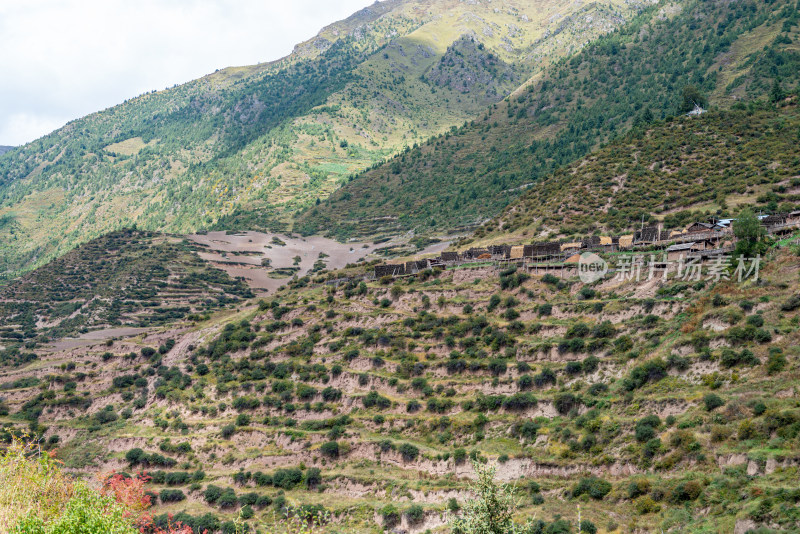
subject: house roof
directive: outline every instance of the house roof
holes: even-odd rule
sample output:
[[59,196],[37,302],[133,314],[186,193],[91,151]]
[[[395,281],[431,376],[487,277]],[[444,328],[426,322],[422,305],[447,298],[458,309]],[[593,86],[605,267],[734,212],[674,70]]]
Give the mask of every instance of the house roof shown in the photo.
[[695,242],[690,242],[686,243],[676,244],[671,246],[666,249],[667,252],[690,250],[698,243]]

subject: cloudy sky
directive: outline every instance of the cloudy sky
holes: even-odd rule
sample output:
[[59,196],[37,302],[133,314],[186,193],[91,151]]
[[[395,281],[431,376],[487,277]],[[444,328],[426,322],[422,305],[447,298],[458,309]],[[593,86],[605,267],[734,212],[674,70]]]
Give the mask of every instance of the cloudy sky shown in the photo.
[[76,118],[108,107],[153,89],[160,89],[197,78],[226,66],[251,64],[277,59],[291,52],[294,45],[315,35],[323,26],[346,17],[375,0],[0,0],[0,145],[19,145],[37,138]]

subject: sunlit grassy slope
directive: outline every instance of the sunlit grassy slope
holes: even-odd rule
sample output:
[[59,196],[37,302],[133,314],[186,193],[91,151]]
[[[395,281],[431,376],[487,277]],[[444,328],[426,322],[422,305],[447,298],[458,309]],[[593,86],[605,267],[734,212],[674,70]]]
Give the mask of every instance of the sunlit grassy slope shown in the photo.
[[699,2],[691,0],[658,4],[612,34],[597,41],[570,58],[532,77],[528,85],[462,128],[427,141],[356,177],[318,206],[309,208],[299,217],[295,228],[305,232],[326,232],[340,238],[414,231],[420,233],[435,232],[483,222],[495,215],[543,177],[627,131],[639,118],[664,119],[678,114],[684,86],[695,86],[708,98],[710,107],[728,107],[738,101],[767,100],[777,79],[783,92],[796,89],[800,66],[798,13],[796,1],[756,2]]
[[615,0],[589,4],[552,0],[542,1],[467,2],[406,0],[377,4],[323,30],[317,37],[298,46],[290,57],[268,64],[224,69],[181,86],[150,93],[78,120],[0,159],[0,276],[27,269],[92,237],[134,222],[146,229],[182,232],[203,227],[284,228],[291,213],[330,194],[350,175],[428,137],[470,120],[552,61],[571,54],[601,34],[616,27],[646,3]]

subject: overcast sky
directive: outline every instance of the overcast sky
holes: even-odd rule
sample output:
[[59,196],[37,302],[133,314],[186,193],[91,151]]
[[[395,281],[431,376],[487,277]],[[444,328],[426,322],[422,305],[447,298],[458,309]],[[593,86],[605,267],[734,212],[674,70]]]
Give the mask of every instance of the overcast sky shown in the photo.
[[68,121],[111,106],[150,90],[160,89],[197,78],[226,66],[245,65],[277,59],[290,53],[294,45],[313,36],[324,26],[371,4],[372,0],[0,0],[0,145],[19,145],[33,140],[63,125]]

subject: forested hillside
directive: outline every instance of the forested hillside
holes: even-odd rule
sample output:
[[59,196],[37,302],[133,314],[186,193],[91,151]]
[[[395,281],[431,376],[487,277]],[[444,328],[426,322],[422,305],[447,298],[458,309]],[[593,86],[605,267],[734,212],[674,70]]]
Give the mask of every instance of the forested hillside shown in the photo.
[[497,213],[543,177],[629,130],[633,124],[661,120],[691,110],[695,102],[706,106],[727,107],[738,101],[769,100],[777,93],[795,90],[800,72],[800,20],[797,1],[688,1],[657,4],[618,30],[533,78],[525,87],[469,125],[432,139],[358,176],[319,205],[304,212],[295,228],[308,233],[323,231],[340,238],[415,230],[423,233],[483,222]]
[[203,228],[284,229],[292,213],[337,189],[347,177],[404,148],[476,117],[551,62],[570,55],[601,34],[613,30],[650,1],[609,0],[585,5],[560,0],[483,2],[401,0],[377,4],[323,30],[318,37],[297,47],[295,54],[275,63],[225,69],[184,85],[153,92],[73,122],[59,130],[0,158],[0,276],[11,277],[104,232],[133,225],[150,230],[185,232]]
[[474,237],[480,240],[497,236],[507,241],[512,235],[521,240],[534,240],[543,236],[584,236],[600,233],[616,235],[638,229],[641,225],[662,222],[669,228],[680,228],[695,221],[735,216],[742,205],[749,205],[764,213],[789,212],[800,206],[800,158],[796,149],[800,138],[800,121],[796,96],[780,103],[757,106],[737,106],[732,110],[718,110],[694,117],[680,117],[636,127],[632,132],[605,147],[541,180],[495,219],[487,222],[476,231]]

